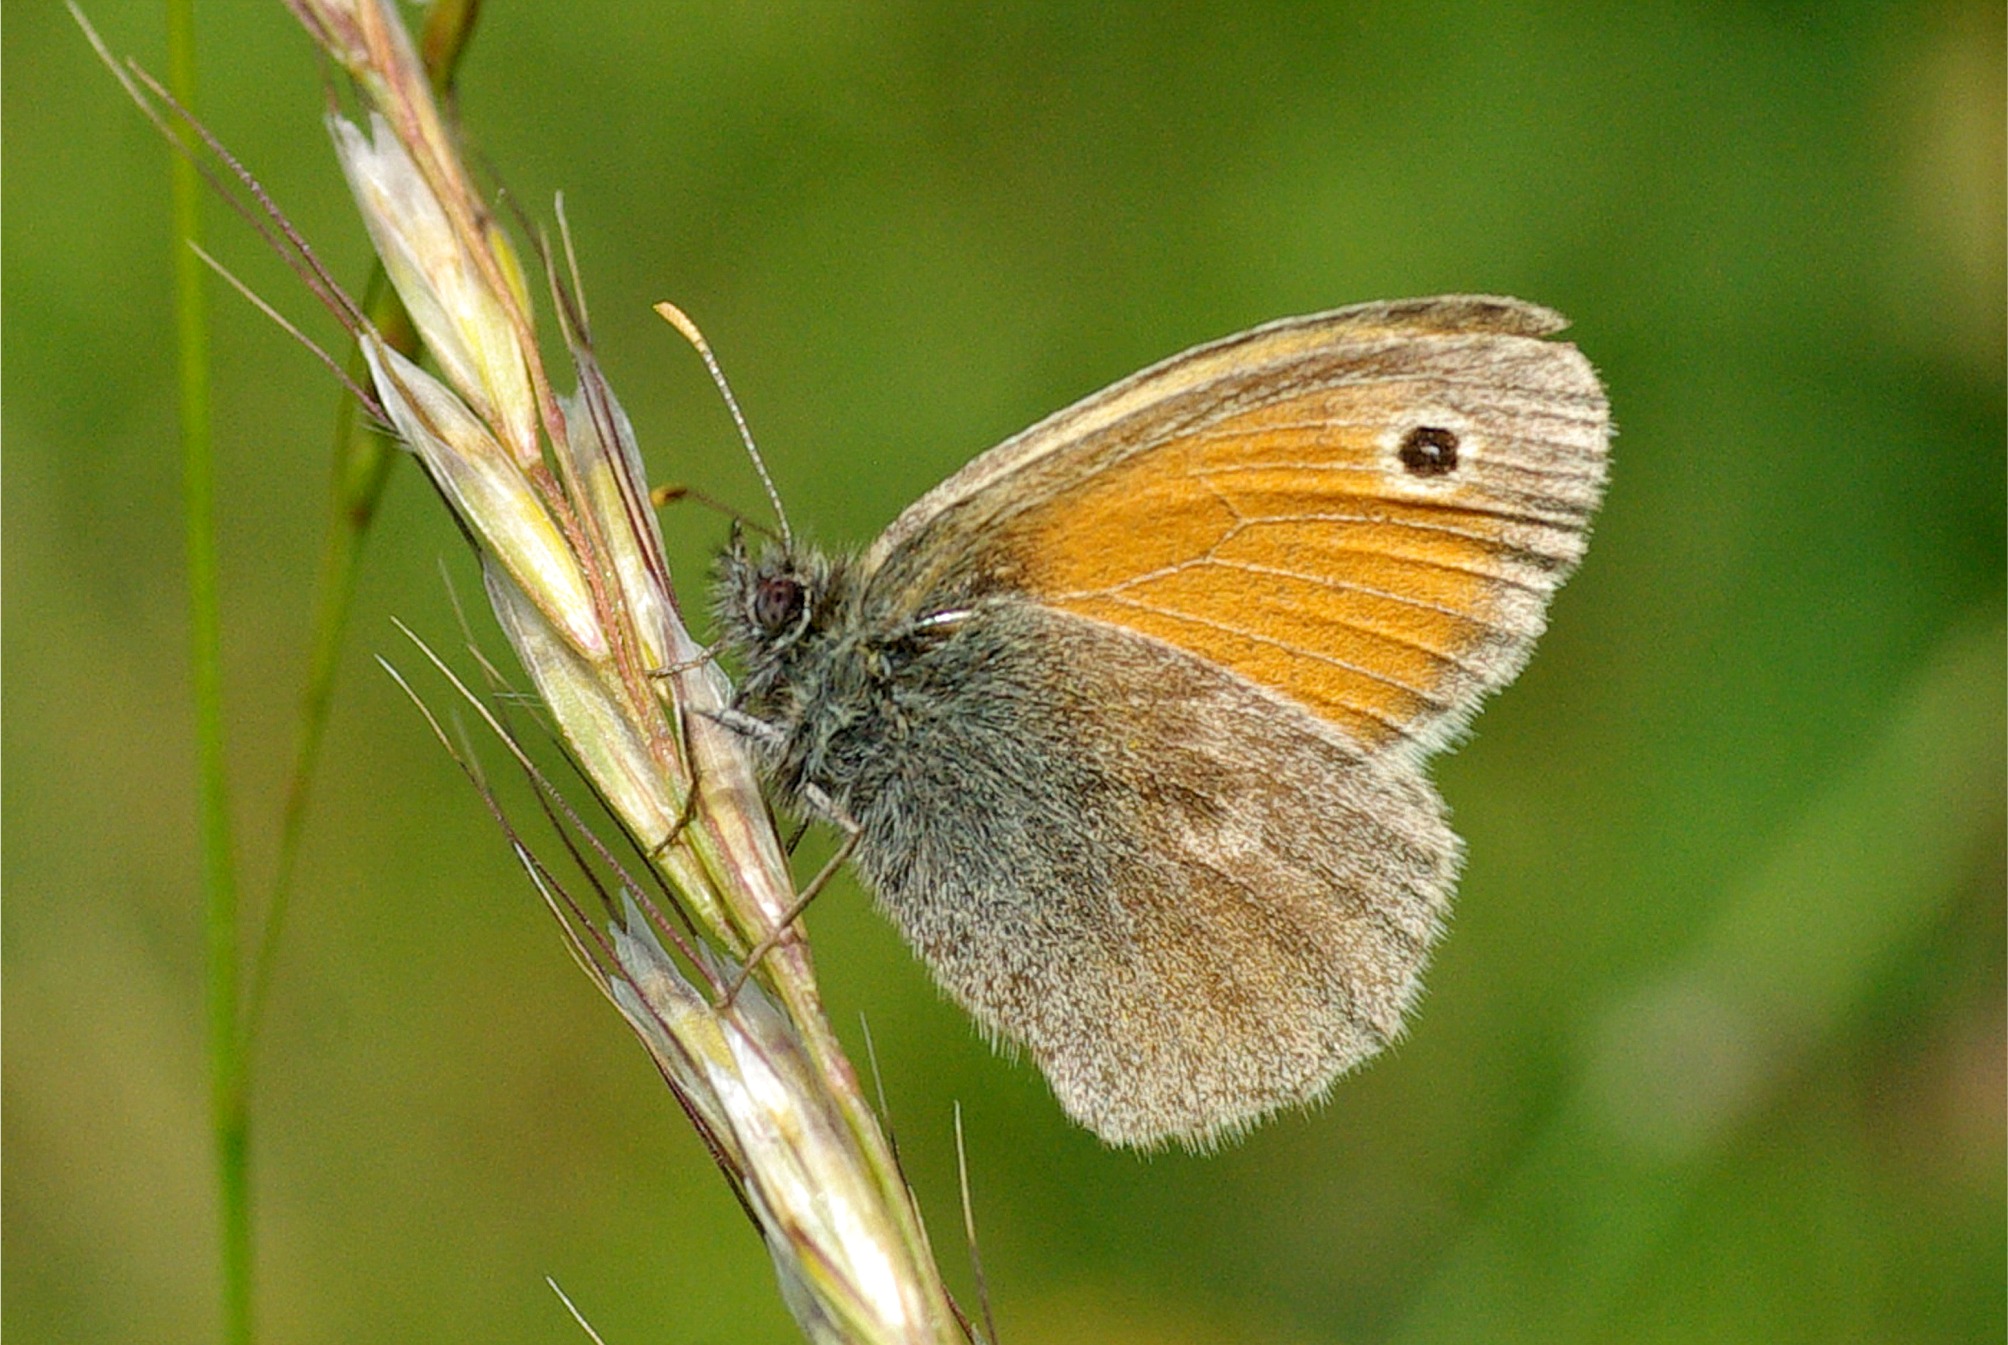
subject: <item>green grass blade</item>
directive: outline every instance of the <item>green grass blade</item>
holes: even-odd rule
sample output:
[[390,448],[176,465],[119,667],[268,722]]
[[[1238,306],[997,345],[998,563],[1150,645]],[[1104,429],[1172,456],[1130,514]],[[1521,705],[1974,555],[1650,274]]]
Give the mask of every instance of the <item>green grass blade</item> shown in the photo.
[[[184,514],[192,693],[197,751],[198,799],[207,963],[207,1023],[212,1139],[216,1160],[224,1341],[247,1345],[252,1339],[252,1277],[248,1123],[242,1043],[238,1028],[239,982],[238,889],[231,844],[221,690],[220,611],[215,535],[215,465],[210,423],[210,384],[204,268],[191,245],[202,241],[201,182],[191,158],[176,154],[171,161],[171,208],[176,247],[174,257],[180,424],[184,469]],[[196,109],[193,0],[169,0],[167,7],[169,85],[184,108]]]
[[[313,776],[323,743],[363,548],[398,452],[396,444],[368,423],[355,399],[344,392],[337,417],[331,508],[319,563],[311,650],[301,695],[293,764],[282,812],[275,871],[254,966],[246,1014],[246,1037],[256,1039],[290,902]],[[367,304],[373,323],[398,349],[414,354],[418,341],[403,308],[378,268],[372,278]],[[358,350],[349,357],[350,376],[365,384],[370,374]]]

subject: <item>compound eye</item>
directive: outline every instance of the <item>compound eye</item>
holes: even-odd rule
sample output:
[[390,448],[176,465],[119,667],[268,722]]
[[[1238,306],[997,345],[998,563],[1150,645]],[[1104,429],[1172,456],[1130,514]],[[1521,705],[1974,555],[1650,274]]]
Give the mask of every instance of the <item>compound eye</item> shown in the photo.
[[752,614],[757,624],[768,633],[778,633],[795,622],[801,614],[804,603],[804,588],[800,582],[787,576],[774,576],[760,580],[753,596]]

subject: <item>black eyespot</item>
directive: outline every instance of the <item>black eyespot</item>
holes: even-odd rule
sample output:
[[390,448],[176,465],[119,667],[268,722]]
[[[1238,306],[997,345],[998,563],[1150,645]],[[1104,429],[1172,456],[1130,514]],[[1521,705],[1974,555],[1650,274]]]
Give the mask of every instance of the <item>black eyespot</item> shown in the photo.
[[760,580],[753,595],[752,615],[756,623],[767,632],[778,633],[793,624],[800,617],[804,602],[804,588],[800,582],[788,576],[770,576]]
[[1447,475],[1458,467],[1459,437],[1451,430],[1439,427],[1419,426],[1410,430],[1403,438],[1398,455],[1405,469],[1413,476],[1428,477]]

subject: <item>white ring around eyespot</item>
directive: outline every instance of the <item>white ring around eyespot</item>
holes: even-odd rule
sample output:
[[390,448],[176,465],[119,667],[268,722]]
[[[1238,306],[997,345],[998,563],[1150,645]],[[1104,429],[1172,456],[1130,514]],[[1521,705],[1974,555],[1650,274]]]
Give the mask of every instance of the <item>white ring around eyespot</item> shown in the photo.
[[[1440,406],[1423,406],[1406,412],[1378,437],[1379,461],[1392,483],[1419,494],[1445,493],[1462,485],[1482,455],[1483,441],[1466,415]],[[1443,429],[1457,437],[1457,463],[1453,469],[1440,475],[1418,475],[1408,469],[1400,457],[1402,445],[1409,434],[1420,428]]]

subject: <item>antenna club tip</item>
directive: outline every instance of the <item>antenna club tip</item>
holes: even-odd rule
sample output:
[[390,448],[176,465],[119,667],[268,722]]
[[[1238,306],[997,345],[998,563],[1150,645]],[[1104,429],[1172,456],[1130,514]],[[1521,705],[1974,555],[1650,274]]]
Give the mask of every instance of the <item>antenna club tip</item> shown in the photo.
[[681,335],[694,346],[701,350],[707,349],[708,344],[693,320],[676,305],[668,301],[662,301],[653,305],[653,311],[678,330]]

